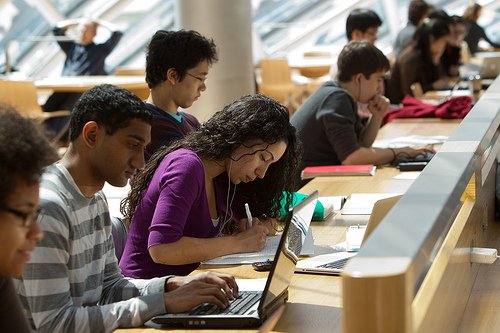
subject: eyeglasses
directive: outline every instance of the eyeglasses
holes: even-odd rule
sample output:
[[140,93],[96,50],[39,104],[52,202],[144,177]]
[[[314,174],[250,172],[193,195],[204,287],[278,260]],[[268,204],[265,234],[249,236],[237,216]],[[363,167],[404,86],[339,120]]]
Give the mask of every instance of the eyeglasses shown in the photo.
[[199,77],[194,75],[187,72],[186,73],[186,74],[198,80],[202,83],[206,83],[205,82],[207,79],[207,77]]
[[0,207],[0,210],[2,210],[10,213],[22,220],[22,224],[20,224],[20,226],[26,228],[31,229],[35,223],[39,220],[40,209],[38,209],[33,213],[26,213],[12,208],[6,207]]

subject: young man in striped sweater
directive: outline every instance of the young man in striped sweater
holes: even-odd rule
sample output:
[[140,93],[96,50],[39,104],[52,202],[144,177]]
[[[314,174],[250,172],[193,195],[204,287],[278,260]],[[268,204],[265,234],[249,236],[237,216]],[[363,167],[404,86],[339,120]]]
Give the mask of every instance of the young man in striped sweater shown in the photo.
[[232,276],[222,274],[206,273],[189,277],[170,276],[148,280],[125,279],[118,268],[111,231],[111,225],[107,202],[101,190],[105,181],[114,186],[124,186],[137,170],[144,167],[144,149],[149,141],[152,118],[150,113],[139,99],[126,90],[109,85],[94,88],[83,94],[76,104],[71,117],[69,148],[62,159],[45,170],[40,183],[40,225],[44,233],[44,238],[38,245],[21,279],[16,280],[16,288],[32,327],[40,332],[110,332],[118,327],[139,326],[156,314],[186,311],[202,303],[213,303],[224,309],[228,304],[228,300],[237,295],[238,288]]

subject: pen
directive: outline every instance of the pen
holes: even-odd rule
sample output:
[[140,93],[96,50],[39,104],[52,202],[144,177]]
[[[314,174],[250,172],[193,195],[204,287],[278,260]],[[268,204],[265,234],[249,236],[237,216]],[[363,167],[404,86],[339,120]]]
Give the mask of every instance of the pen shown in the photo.
[[252,227],[252,222],[253,224],[252,217],[252,213],[251,215],[250,209],[248,203],[245,203],[245,209],[247,217],[249,227]]

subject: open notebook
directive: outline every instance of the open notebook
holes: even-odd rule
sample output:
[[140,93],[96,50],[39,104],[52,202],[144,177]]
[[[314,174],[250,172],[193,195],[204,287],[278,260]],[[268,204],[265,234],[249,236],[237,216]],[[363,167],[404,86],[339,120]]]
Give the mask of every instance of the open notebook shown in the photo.
[[240,292],[239,298],[233,301],[227,309],[222,310],[210,304],[203,304],[187,313],[173,314],[166,314],[154,317],[151,321],[156,324],[171,326],[172,325],[181,325],[186,327],[211,328],[230,328],[259,326],[288,300],[288,288],[293,276],[298,257],[311,221],[318,196],[318,192],[314,191],[305,199],[291,208],[287,215],[285,225],[279,245],[274,257],[273,264],[265,285],[264,289]]
[[[312,257],[299,261],[296,267],[296,272],[337,275],[341,273],[345,265],[349,259],[357,254],[356,252],[335,252],[331,253]],[[362,245],[380,222],[398,201],[401,195],[397,195],[387,198],[381,199],[375,202],[363,237],[361,243]]]

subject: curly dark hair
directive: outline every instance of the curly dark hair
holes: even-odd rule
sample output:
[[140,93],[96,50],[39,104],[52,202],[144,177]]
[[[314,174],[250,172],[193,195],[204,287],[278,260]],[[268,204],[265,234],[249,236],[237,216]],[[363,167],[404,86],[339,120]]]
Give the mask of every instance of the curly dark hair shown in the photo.
[[75,141],[82,131],[85,124],[90,121],[95,121],[106,128],[107,135],[111,135],[120,129],[128,126],[131,119],[140,119],[151,125],[153,121],[152,115],[141,99],[129,91],[119,87],[107,84],[94,87],[83,93],[75,105],[72,111],[70,121],[70,141]]
[[0,104],[0,206],[5,206],[8,198],[19,181],[32,182],[34,183],[38,181],[44,167],[50,164],[58,159],[57,153],[50,143],[42,128],[32,120],[23,117],[17,113],[13,107],[5,104]]
[[151,157],[146,166],[134,179],[129,196],[122,202],[121,210],[125,217],[131,220],[134,211],[142,198],[142,194],[151,180],[154,173],[158,166],[167,154],[181,148],[189,148],[203,158],[215,160],[221,160],[230,158],[236,149],[252,140],[261,140],[270,145],[280,141],[287,143],[287,147],[282,158],[269,166],[264,178],[238,185],[237,194],[252,205],[253,213],[259,216],[263,214],[274,217],[279,217],[280,203],[284,198],[286,211],[291,207],[292,201],[291,193],[294,189],[294,177],[301,158],[302,149],[294,127],[290,123],[287,108],[271,98],[261,95],[247,95],[224,107],[222,111],[216,113],[196,131],[169,146],[162,147]]
[[195,67],[203,60],[207,60],[210,65],[218,60],[215,42],[211,39],[207,39],[197,32],[189,30],[169,31],[159,30],[153,36],[147,48],[146,65],[146,78],[149,88],[152,88],[165,80],[168,69],[173,68],[178,72],[180,82],[182,81],[188,69]]

